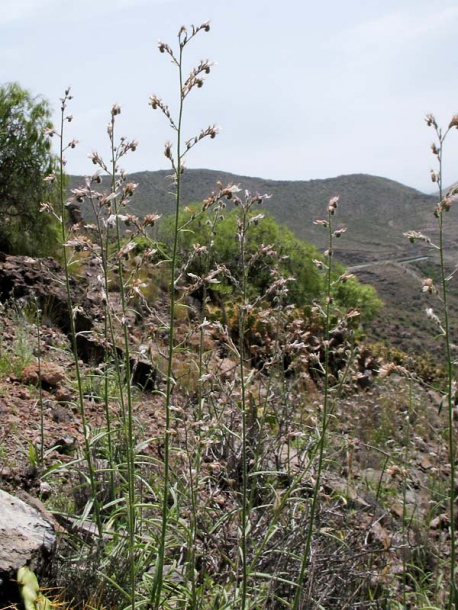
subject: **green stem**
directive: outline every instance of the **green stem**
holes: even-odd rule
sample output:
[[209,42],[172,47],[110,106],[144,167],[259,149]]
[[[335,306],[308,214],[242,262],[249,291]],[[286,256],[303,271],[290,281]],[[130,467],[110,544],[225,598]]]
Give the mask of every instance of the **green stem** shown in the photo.
[[99,502],[97,496],[97,490],[94,467],[90,448],[89,431],[85,410],[82,380],[77,347],[77,336],[73,311],[73,305],[71,293],[67,249],[67,234],[65,220],[66,211],[65,206],[64,179],[64,146],[63,142],[65,117],[64,116],[65,108],[68,97],[67,92],[61,107],[59,176],[59,197],[61,220],[61,230],[63,249],[63,258],[65,277],[65,283],[67,298],[67,304],[69,315],[71,340],[78,391],[78,403],[84,437],[84,448],[85,458],[88,468],[90,484],[94,510],[94,515],[100,539],[102,542],[102,525]]
[[[444,339],[446,352],[447,394],[448,438],[448,446],[450,469],[450,489],[449,500],[451,545],[450,556],[450,589],[448,605],[449,610],[458,607],[458,593],[455,576],[456,570],[456,549],[455,526],[455,483],[456,475],[454,429],[454,400],[453,377],[453,356],[451,348],[450,326],[448,300],[447,279],[446,273],[443,212],[442,208],[438,213],[441,286],[441,295],[443,303],[444,327]],[[439,165],[439,200],[443,200],[443,184],[442,179],[443,163],[442,159],[444,142],[448,129],[443,136],[438,131],[440,146],[438,155]]]
[[181,133],[184,107],[182,59],[183,55],[183,45],[180,43],[179,61],[177,62],[179,74],[180,100],[178,119],[176,129],[177,133],[176,140],[177,151],[174,171],[176,184],[175,201],[174,234],[171,261],[170,296],[169,353],[168,351],[165,403],[164,465],[163,499],[162,503],[161,530],[157,557],[155,578],[152,591],[152,597],[155,608],[159,608],[163,583],[163,573],[168,522],[168,503],[170,479],[170,451],[171,399],[174,382],[173,377],[175,319],[175,307],[176,303],[175,288],[177,265],[177,258],[179,239],[179,217],[181,198],[181,177],[182,169],[181,146]]
[[36,300],[36,315],[37,337],[37,348],[38,352],[37,357],[38,365],[39,387],[38,385],[40,408],[40,464],[42,468],[44,465],[44,404],[43,399],[42,376],[41,340],[41,324],[42,320],[38,302]]
[[242,483],[241,538],[242,580],[242,586],[241,609],[245,610],[247,605],[248,569],[247,546],[247,537],[248,515],[249,510],[248,501],[248,457],[247,410],[246,384],[244,367],[245,353],[244,343],[245,339],[245,317],[247,302],[248,269],[247,269],[245,253],[245,242],[248,219],[248,209],[243,205],[243,211],[240,232],[240,250],[242,273],[242,305],[239,309],[239,341],[241,392],[242,456]]
[[310,513],[310,517],[306,540],[297,587],[293,604],[293,610],[298,610],[301,606],[302,595],[304,579],[308,564],[315,521],[318,505],[321,476],[324,465],[324,460],[330,403],[329,353],[330,325],[332,297],[332,271],[333,249],[332,215],[330,207],[328,213],[328,262],[326,280],[326,296],[325,319],[324,344],[324,394],[323,409],[321,421],[321,432],[319,442],[318,464]]
[[[122,331],[124,351],[125,385],[120,378],[119,388],[121,397],[125,397],[123,390],[125,386],[126,400],[122,400],[122,404],[127,406],[127,410],[123,409],[125,428],[125,439],[126,451],[128,492],[127,497],[128,534],[129,542],[130,600],[132,610],[135,610],[136,602],[136,572],[135,557],[136,535],[136,504],[135,481],[135,443],[133,417],[133,407],[131,381],[130,346],[127,322],[126,318],[128,312],[123,272],[122,258],[118,256],[118,275],[120,283],[120,291],[122,318]],[[116,191],[116,177],[118,156],[114,142],[115,120],[115,113],[112,111],[112,128],[110,136],[111,142],[111,164],[112,192]],[[118,212],[118,200],[115,196],[113,205],[115,217],[116,240],[118,253],[121,249],[121,235]]]

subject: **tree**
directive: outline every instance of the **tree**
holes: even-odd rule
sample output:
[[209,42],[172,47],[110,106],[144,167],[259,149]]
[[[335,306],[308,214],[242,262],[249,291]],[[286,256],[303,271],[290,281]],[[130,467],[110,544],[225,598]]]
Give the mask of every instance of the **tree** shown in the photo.
[[52,199],[54,187],[51,183],[43,181],[45,177],[56,170],[57,161],[51,150],[50,139],[47,134],[51,132],[52,128],[50,107],[46,100],[36,97],[16,83],[8,83],[0,87],[0,249],[15,254],[47,255],[52,253],[57,243],[57,230],[55,222],[50,215],[40,212],[40,203]]

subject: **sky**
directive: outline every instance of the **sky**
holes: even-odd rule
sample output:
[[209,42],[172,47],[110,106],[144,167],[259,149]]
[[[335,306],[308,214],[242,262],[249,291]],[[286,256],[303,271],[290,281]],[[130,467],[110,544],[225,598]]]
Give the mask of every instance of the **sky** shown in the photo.
[[[307,180],[328,178],[345,174],[364,173],[386,177],[429,193],[435,190],[429,176],[435,161],[430,149],[434,134],[424,121],[425,114],[432,113],[445,130],[458,107],[458,0],[194,0],[0,0],[0,83],[14,82],[49,101],[56,125],[60,120],[60,99],[69,85],[73,96],[67,111],[75,117],[66,127],[65,139],[77,138],[79,145],[66,156],[68,174],[92,174],[94,167],[88,157],[94,150],[108,160],[109,144],[106,129],[114,102],[121,105],[115,135],[140,141],[137,150],[124,158],[121,166],[129,172],[170,168],[163,152],[165,142],[176,137],[162,114],[148,105],[151,94],[159,95],[175,114],[179,92],[178,72],[168,56],[158,52],[159,39],[176,49],[179,27],[211,21],[210,33],[201,32],[186,48],[184,60],[187,73],[203,58],[216,62],[202,88],[194,90],[186,100],[183,118],[185,139],[214,123],[222,129],[216,139],[203,141],[190,152],[185,164],[189,167],[213,169],[274,180]],[[458,180],[458,134],[455,129],[448,136],[444,153],[444,183],[449,184]]]

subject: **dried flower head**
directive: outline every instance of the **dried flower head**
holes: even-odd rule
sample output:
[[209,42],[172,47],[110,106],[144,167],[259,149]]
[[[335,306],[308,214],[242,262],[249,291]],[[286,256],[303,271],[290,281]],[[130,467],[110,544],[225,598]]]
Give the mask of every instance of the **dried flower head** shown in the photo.
[[342,228],[337,230],[333,232],[334,237],[339,238],[340,238],[342,234],[346,231],[346,228]]
[[71,190],[75,200],[79,203],[83,202],[85,197],[88,195],[87,190],[83,188],[76,188]]
[[347,319],[351,319],[357,317],[359,317],[361,314],[358,310],[354,309],[350,309],[346,312],[345,317]]
[[101,184],[102,182],[102,178],[100,175],[100,170],[98,170],[91,176],[90,181],[90,183],[94,183]]
[[144,226],[154,226],[155,222],[160,218],[160,215],[154,214],[149,214],[144,217],[143,222]]
[[338,279],[338,281],[340,281],[344,283],[348,281],[350,279],[354,279],[356,276],[352,273],[343,273]]
[[437,123],[434,116],[431,114],[427,114],[425,117],[425,119],[427,126],[432,126],[436,128],[437,128]]
[[40,213],[52,213],[54,212],[52,204],[49,202],[42,202],[40,203],[40,207],[39,209]]
[[164,152],[165,157],[171,160],[172,158],[172,143],[170,142],[165,143]]
[[437,289],[434,284],[434,282],[432,278],[426,278],[422,280],[422,291],[425,293],[430,293],[435,294],[437,293]]
[[334,214],[338,204],[339,198],[340,197],[336,196],[332,198],[331,198],[329,202],[328,209],[329,213],[332,215]]
[[426,311],[426,316],[436,324],[439,328],[442,334],[445,335],[445,331],[439,318],[432,308],[427,308]]
[[456,202],[457,198],[456,195],[452,195],[454,196],[446,196],[439,204],[442,211],[449,212],[451,208],[453,202]]
[[158,43],[158,48],[161,53],[165,53],[166,52],[170,54],[171,55],[173,55],[172,51],[169,45],[159,40]]
[[124,190],[123,196],[126,197],[132,197],[138,185],[137,183],[132,183],[130,182],[125,185]]
[[97,165],[101,165],[103,162],[101,158],[97,152],[95,150],[94,152],[88,155],[88,158],[92,160],[93,164]]
[[409,231],[402,234],[406,237],[412,243],[413,243],[417,240],[422,241],[426,243],[431,244],[431,239],[426,236],[420,232],[416,231]]
[[408,370],[401,366],[397,365],[393,363],[389,363],[380,367],[379,372],[379,378],[383,379],[384,378],[392,374],[398,374],[406,377],[410,377]]

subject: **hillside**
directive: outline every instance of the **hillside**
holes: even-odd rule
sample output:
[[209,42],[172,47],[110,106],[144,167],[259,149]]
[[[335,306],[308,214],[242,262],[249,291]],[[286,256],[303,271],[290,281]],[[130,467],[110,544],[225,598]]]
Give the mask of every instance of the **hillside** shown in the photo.
[[[285,223],[299,237],[313,243],[319,247],[323,247],[325,237],[319,227],[313,224],[314,220],[321,217],[327,201],[336,195],[340,196],[339,222],[349,229],[340,246],[341,257],[345,262],[352,263],[391,257],[399,257],[419,254],[418,245],[412,248],[402,233],[413,229],[425,231],[434,226],[432,212],[435,202],[434,197],[385,178],[361,174],[342,176],[321,180],[299,181],[279,181],[235,175],[226,172],[200,169],[189,169],[183,176],[183,204],[204,200],[214,190],[218,179],[224,184],[233,183],[252,192],[267,193],[272,195],[266,206],[279,222]],[[153,212],[165,215],[171,212],[172,202],[167,171],[139,172],[129,176],[131,180],[139,184],[132,206],[133,211],[140,216]],[[71,180],[72,188],[80,184],[84,178],[75,176]]]
[[[325,215],[331,189],[351,185],[335,218],[360,227],[336,243],[336,253],[356,262],[358,277],[377,286],[387,306],[364,336],[351,307],[333,308],[338,301],[328,291],[324,307],[284,307],[282,282],[269,284],[263,298],[253,297],[234,271],[234,290],[226,304],[195,298],[198,276],[189,273],[188,260],[178,271],[192,283],[179,286],[165,264],[150,259],[150,251],[125,259],[112,244],[107,208],[96,248],[81,234],[70,277],[55,260],[4,255],[0,261],[2,346],[0,357],[0,412],[2,416],[0,487],[36,508],[58,534],[56,547],[34,567],[42,587],[57,587],[57,606],[66,599],[73,610],[132,608],[195,609],[277,608],[444,609],[451,589],[456,522],[454,461],[448,458],[457,436],[444,434],[454,416],[452,400],[444,402],[443,345],[429,340],[438,330],[430,327],[424,312],[433,297],[421,291],[421,278],[436,275],[436,262],[430,257],[413,263],[395,261],[410,250],[396,241],[400,232],[430,219],[433,199],[383,179],[360,176],[318,182],[309,204],[302,198],[306,227]],[[13,568],[0,570],[0,608],[20,607],[15,570],[29,560]],[[365,183],[378,189],[379,200],[358,208],[344,202],[362,200]],[[293,208],[285,203],[280,220],[291,222]],[[265,193],[273,182],[247,186]],[[248,247],[239,223],[237,243]],[[451,292],[449,305],[458,310],[458,300]],[[386,222],[395,237],[387,243]],[[152,204],[148,212],[168,211]],[[212,271],[202,281],[212,283]],[[187,201],[203,198],[191,193]],[[415,224],[409,227],[409,209]]]
[[[54,260],[7,256],[0,262],[2,346],[0,357],[0,411],[2,418],[0,488],[26,501],[57,533],[58,545],[33,563],[40,583],[57,607],[75,610],[132,608],[124,602],[133,582],[135,608],[234,610],[244,606],[239,602],[221,605],[221,589],[236,597],[243,577],[241,532],[246,531],[250,610],[290,608],[298,591],[298,610],[316,607],[385,610],[446,608],[451,540],[448,507],[450,472],[446,454],[446,413],[437,411],[442,396],[405,375],[404,369],[373,355],[363,344],[354,345],[343,318],[329,343],[330,388],[326,390],[321,367],[324,341],[319,322],[279,315],[273,308],[253,309],[258,325],[246,329],[251,357],[243,362],[246,401],[242,396],[236,334],[216,321],[203,324],[197,315],[182,315],[190,307],[175,309],[174,341],[170,341],[170,301],[164,286],[135,317],[123,307],[119,286],[112,282],[107,301],[100,291],[100,257],[89,256],[69,285],[77,338],[73,343],[63,269]],[[3,568],[0,557],[0,608],[21,608],[15,574]],[[155,568],[164,574],[162,602],[147,606]],[[154,567],[160,523],[167,527],[163,567]],[[173,394],[167,399],[167,356],[172,348]],[[158,270],[146,263],[149,285],[161,285]],[[202,602],[187,602],[190,582]],[[132,553],[127,543],[130,526],[136,545]],[[11,563],[11,542],[1,545]],[[128,518],[129,507],[136,511],[131,525]],[[129,366],[132,374],[127,381],[123,372]],[[306,561],[312,568],[300,573]],[[326,446],[320,463],[319,448]]]
[[[279,222],[286,224],[296,235],[324,249],[326,234],[321,227],[314,224],[314,220],[323,217],[328,200],[336,195],[340,198],[336,224],[347,227],[347,231],[336,247],[336,259],[351,267],[360,281],[374,285],[385,304],[380,315],[367,330],[369,339],[393,345],[407,352],[437,354],[440,349],[434,339],[435,331],[425,314],[426,307],[436,306],[428,296],[421,293],[421,278],[438,275],[436,250],[421,242],[411,244],[402,233],[412,230],[423,232],[433,239],[437,239],[437,227],[433,213],[437,200],[433,195],[426,195],[416,190],[385,178],[361,174],[312,181],[277,181],[241,176],[210,170],[186,170],[183,183],[183,205],[205,199],[219,180],[224,184],[234,183],[252,192],[267,193],[272,196],[264,205]],[[133,210],[139,216],[154,212],[166,215],[172,212],[173,203],[166,171],[133,173],[129,178],[140,185],[131,206]],[[446,217],[447,227],[445,242],[451,272],[455,265],[455,254],[458,249],[458,222],[456,212],[453,208]],[[449,303],[452,311],[458,312],[458,291],[451,281]],[[430,257],[427,263],[400,263],[403,258],[424,255]],[[381,261],[385,264],[355,269],[354,265]],[[72,177],[71,184],[73,188],[82,182],[83,177]]]

